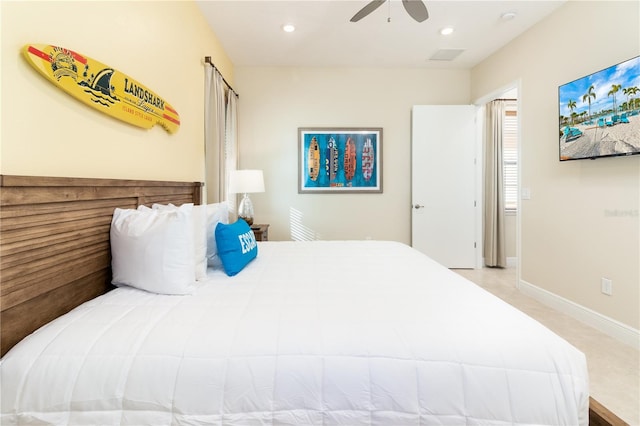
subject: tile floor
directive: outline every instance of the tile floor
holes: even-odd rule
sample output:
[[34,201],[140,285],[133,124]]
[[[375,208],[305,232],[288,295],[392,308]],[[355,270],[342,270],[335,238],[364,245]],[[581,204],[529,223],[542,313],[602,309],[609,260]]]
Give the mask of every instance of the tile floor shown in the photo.
[[516,270],[512,268],[502,269],[485,268],[476,270],[454,270],[459,274],[474,282],[537,320],[572,344],[586,355],[590,379],[590,395],[632,426],[640,426],[640,355],[639,351],[608,336],[563,313],[557,311],[520,292],[516,287]]

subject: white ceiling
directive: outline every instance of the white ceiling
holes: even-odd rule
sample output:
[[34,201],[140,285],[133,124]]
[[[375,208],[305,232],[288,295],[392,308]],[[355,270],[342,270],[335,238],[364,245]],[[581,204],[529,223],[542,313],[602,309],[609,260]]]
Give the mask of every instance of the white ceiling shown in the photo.
[[[567,0],[506,0],[496,1],[474,0],[424,0],[431,17],[422,23],[414,22],[404,9],[400,0],[391,0],[357,23],[350,22],[351,17],[369,2],[369,0],[197,0],[199,7],[235,66],[365,67],[436,68],[470,69],[562,5]],[[462,53],[452,61],[436,61],[428,59],[441,49],[464,49]],[[444,26],[452,26],[455,30],[452,35],[442,36],[439,32]],[[287,23],[294,23],[297,29],[292,33],[285,33],[281,27]],[[500,17],[504,12],[516,12],[516,18],[505,20]]]

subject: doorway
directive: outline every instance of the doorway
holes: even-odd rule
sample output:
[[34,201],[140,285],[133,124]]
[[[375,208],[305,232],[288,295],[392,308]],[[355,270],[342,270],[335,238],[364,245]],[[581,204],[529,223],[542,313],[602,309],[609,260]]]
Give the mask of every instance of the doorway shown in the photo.
[[[519,277],[520,231],[520,144],[519,81],[508,87],[476,101],[475,106],[470,106],[475,112],[475,142],[464,148],[457,147],[459,153],[473,153],[470,158],[463,155],[448,155],[441,150],[451,145],[436,144],[433,152],[426,154],[415,145],[415,137],[434,140],[451,135],[452,131],[445,130],[460,128],[460,120],[454,117],[451,122],[439,117],[425,128],[415,127],[418,121],[424,122],[422,118],[416,120],[415,109],[427,107],[441,109],[445,106],[415,106],[412,115],[412,246],[425,253],[449,268],[481,268],[485,264],[482,251],[485,236],[483,231],[484,185],[484,125],[486,104],[496,99],[512,99],[514,108],[510,108],[509,117],[513,126],[510,130],[514,136],[510,142],[507,169],[507,189],[509,201],[505,210],[505,245],[507,267],[515,268]],[[457,189],[450,191],[441,191],[445,187],[454,188],[452,184],[463,181],[459,177],[465,172],[454,168],[465,162],[469,167],[469,159],[475,164],[467,169],[475,171],[475,178],[472,174],[464,180],[475,183],[475,191],[472,197],[475,213],[469,213],[464,220],[458,216],[463,209],[452,207],[440,209],[438,218],[431,220],[435,204],[444,207],[443,202],[437,201],[454,193],[463,194],[460,202],[467,203],[463,199],[469,197],[468,189]],[[441,253],[442,242],[447,240],[447,227],[439,224],[446,223],[450,224],[456,222],[466,224],[457,230],[467,235],[474,235],[471,240],[458,234],[456,244],[447,243],[447,247],[462,247],[471,241],[475,249],[475,262],[452,260],[449,253]],[[435,170],[435,177],[428,181],[438,183],[441,193],[436,189],[431,196],[418,193],[419,183],[429,178],[415,172],[425,168]],[[424,223],[437,229],[425,230]],[[436,129],[445,129],[443,134],[434,133]],[[461,161],[449,162],[453,157]]]
[[[502,240],[500,249],[506,258],[504,264],[499,265],[518,270],[520,249],[520,212],[521,206],[520,185],[520,104],[518,99],[519,83],[515,83],[510,87],[499,91],[477,102],[484,111],[495,101],[501,101],[503,111],[500,116],[501,128],[501,149],[500,180],[503,186],[503,197],[500,202],[499,209],[501,216],[499,221],[502,225],[502,238],[497,238],[497,234],[491,234],[492,230],[485,222],[489,216],[490,207],[487,203],[491,202],[492,198],[487,191],[491,191],[495,184],[489,185],[490,188],[483,191],[483,208],[485,212],[483,222],[483,265],[496,266],[496,251],[487,252],[489,243],[498,240]],[[486,140],[488,136],[484,131],[482,144],[483,156],[483,182],[489,182],[496,178],[489,175],[494,172],[487,170],[485,160],[488,151],[494,152],[494,147],[489,148],[491,142]],[[487,116],[483,110],[482,120],[487,121]],[[489,123],[484,122],[482,127],[486,128]]]

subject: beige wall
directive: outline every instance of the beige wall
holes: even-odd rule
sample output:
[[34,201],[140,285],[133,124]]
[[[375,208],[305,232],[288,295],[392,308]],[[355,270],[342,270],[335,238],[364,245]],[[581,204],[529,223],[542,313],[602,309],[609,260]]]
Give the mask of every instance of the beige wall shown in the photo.
[[[236,67],[235,74],[240,94],[239,123],[240,167],[264,169],[266,193],[252,195],[256,213],[255,222],[271,224],[270,239],[385,239],[410,243],[410,166],[411,107],[417,104],[466,104],[470,102],[469,71],[388,69],[302,68],[264,68]],[[297,194],[297,159],[298,127],[383,127],[383,194]]]
[[[569,1],[552,15],[472,70],[472,100],[481,97],[516,80],[520,80],[521,154],[522,187],[531,189],[531,199],[521,201],[521,280],[543,289],[636,329],[640,329],[640,162],[640,156],[577,161],[560,163],[558,159],[557,90],[559,85],[568,82],[640,54],[640,38],[638,34],[640,11],[638,2],[590,1]],[[601,276],[613,279],[613,296],[603,295],[600,290]]]
[[[204,121],[203,105],[204,56],[211,56],[228,80],[233,81],[233,67],[193,1],[80,1],[60,2],[4,1],[0,2],[1,12],[1,91],[2,115],[0,141],[0,173],[7,174],[203,181]],[[159,126],[147,130],[132,126],[89,108],[58,89],[33,70],[20,55],[20,48],[27,43],[46,43],[70,48],[113,67],[133,77],[170,102],[180,114],[181,126],[177,133],[170,135]]]

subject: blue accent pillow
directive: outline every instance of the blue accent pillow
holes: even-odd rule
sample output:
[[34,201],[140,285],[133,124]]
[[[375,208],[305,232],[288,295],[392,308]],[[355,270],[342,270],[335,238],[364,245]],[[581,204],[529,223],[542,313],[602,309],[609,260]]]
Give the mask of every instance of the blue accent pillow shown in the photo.
[[233,276],[240,272],[247,264],[257,256],[258,249],[254,234],[247,223],[242,219],[238,219],[235,223],[231,224],[218,223],[215,230],[215,236],[218,253],[226,274],[229,276]]

